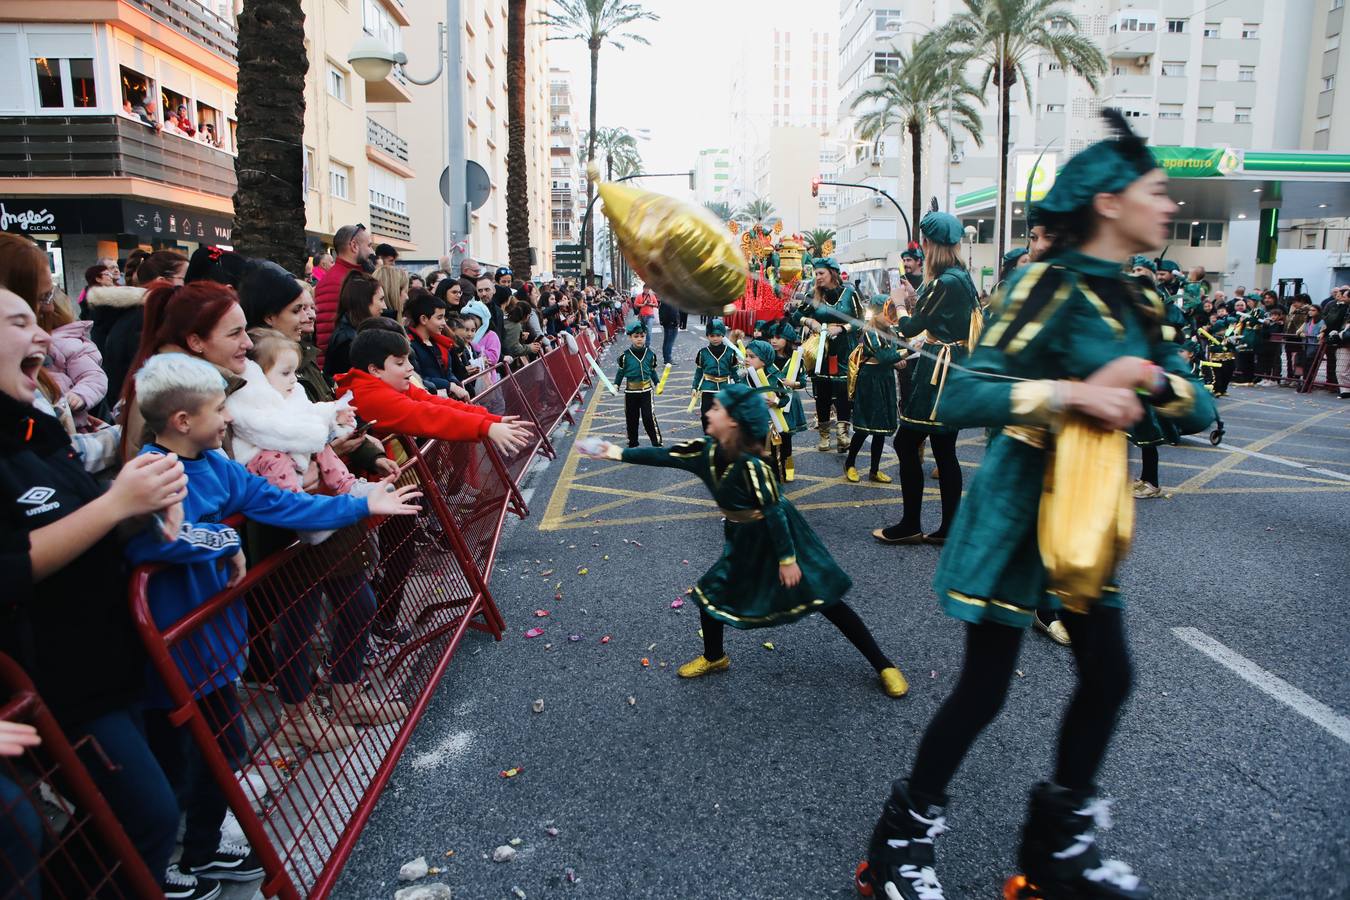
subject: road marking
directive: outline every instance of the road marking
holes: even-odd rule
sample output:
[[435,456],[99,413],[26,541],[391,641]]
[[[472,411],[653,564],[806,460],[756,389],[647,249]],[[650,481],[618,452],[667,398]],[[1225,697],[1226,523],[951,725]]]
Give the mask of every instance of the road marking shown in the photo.
[[1214,464],[1207,470],[1194,476],[1175,488],[1174,493],[1187,493],[1206,484],[1224,472],[1239,465],[1243,458],[1241,453],[1230,451],[1241,450],[1249,454],[1266,448],[1282,439],[1287,438],[1343,411],[1337,408],[1310,417],[1297,424],[1281,430],[1241,448],[1229,447],[1229,455]]
[[1298,689],[1195,628],[1178,627],[1170,630],[1181,640],[1227,668],[1258,689],[1291,708],[1350,746],[1350,719]]

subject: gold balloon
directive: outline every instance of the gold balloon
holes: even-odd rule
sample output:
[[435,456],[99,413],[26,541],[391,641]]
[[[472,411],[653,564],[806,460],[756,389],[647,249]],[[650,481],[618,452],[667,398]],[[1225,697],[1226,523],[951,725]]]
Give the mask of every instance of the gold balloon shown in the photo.
[[619,183],[600,182],[595,168],[589,172],[604,203],[603,210],[625,259],[659,297],[692,314],[719,314],[744,294],[748,276],[746,263],[719,222],[696,206],[665,196]]

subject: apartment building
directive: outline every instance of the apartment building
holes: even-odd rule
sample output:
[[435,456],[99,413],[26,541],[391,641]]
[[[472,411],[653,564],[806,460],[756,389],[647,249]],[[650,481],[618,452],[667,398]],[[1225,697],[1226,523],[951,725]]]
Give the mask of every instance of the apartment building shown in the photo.
[[580,145],[580,129],[575,117],[580,110],[575,109],[571,70],[553,67],[549,69],[550,155],[550,246],[580,243],[580,224],[585,205],[585,175],[580,161],[585,149]]
[[[1038,155],[1046,153],[1031,198],[1039,197],[1053,182],[1053,170],[1101,135],[1100,108],[1117,106],[1165,158],[1181,208],[1170,255],[1187,265],[1204,265],[1214,281],[1252,284],[1275,277],[1257,246],[1262,224],[1288,232],[1350,208],[1341,186],[1350,170],[1321,152],[1332,146],[1343,10],[1340,0],[1293,0],[1277,5],[1254,0],[1226,0],[1222,5],[1198,0],[1072,0],[1080,31],[1095,41],[1107,58],[1108,70],[1095,93],[1081,77],[1061,71],[1052,58],[1035,59],[1027,68],[1032,107],[1022,89],[1015,90],[1011,121],[1010,242],[1025,240],[1022,218],[1027,181]],[[895,193],[907,209],[910,194],[909,149],[895,134],[866,145],[849,132],[851,103],[868,76],[894,64],[893,45],[908,47],[927,30],[947,20],[959,4],[945,0],[903,6],[883,0],[841,0],[840,110],[846,155],[854,163],[843,180],[871,183]],[[992,89],[983,116],[985,147],[959,133],[950,145],[936,127],[925,134],[924,196],[937,196],[976,233],[966,250],[979,285],[990,286],[994,281],[997,113]],[[841,201],[838,222],[841,257],[857,271],[880,271],[895,266],[904,235],[892,208],[856,190]]]
[[237,76],[233,22],[194,0],[96,0],[79,4],[0,1],[0,229],[28,235],[46,249],[58,281],[70,291],[83,288],[82,272],[100,257],[119,257],[136,247],[194,249],[201,243],[229,243],[232,227]]
[[720,202],[730,203],[732,158],[730,148],[709,148],[700,151],[695,162],[695,200],[700,204]]

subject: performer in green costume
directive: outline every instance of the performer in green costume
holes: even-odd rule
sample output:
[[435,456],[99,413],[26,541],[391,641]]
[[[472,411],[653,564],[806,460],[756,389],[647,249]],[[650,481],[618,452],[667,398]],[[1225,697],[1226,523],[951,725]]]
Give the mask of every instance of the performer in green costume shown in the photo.
[[616,387],[622,385],[625,399],[625,410],[628,445],[632,448],[638,446],[638,422],[639,416],[653,446],[662,446],[661,433],[654,414],[653,397],[657,382],[657,355],[646,345],[647,329],[640,319],[632,319],[625,328],[631,345],[621,353],[615,380]]
[[705,328],[709,345],[700,349],[696,355],[692,390],[700,396],[701,410],[702,431],[707,432],[707,414],[719,391],[734,380],[737,367],[737,357],[735,351],[725,343],[726,327],[722,318],[713,318]]
[[862,480],[856,468],[857,456],[864,442],[871,437],[869,480],[880,483],[891,483],[893,479],[879,470],[886,440],[898,427],[897,383],[895,366],[905,355],[884,318],[888,296],[876,295],[869,300],[869,317],[858,341],[856,379],[853,388],[853,433],[845,468],[845,478],[854,484]]
[[815,286],[810,313],[797,309],[793,324],[799,327],[805,326],[820,333],[819,364],[810,374],[815,398],[819,436],[818,451],[825,452],[830,449],[830,420],[832,409],[836,418],[835,449],[842,454],[848,450],[851,406],[848,396],[848,360],[853,347],[850,321],[862,319],[863,309],[855,288],[842,282],[838,262],[831,257],[813,260]]
[[781,444],[780,449],[781,473],[785,483],[795,482],[795,464],[793,458],[793,435],[804,432],[807,427],[807,418],[798,391],[806,387],[805,365],[800,365],[794,381],[788,382],[788,369],[798,341],[798,334],[795,328],[783,319],[770,325],[769,341],[774,351],[773,365],[781,375],[774,387],[785,393],[791,400],[784,410],[788,428],[780,433]]
[[[912,382],[895,440],[904,506],[901,522],[872,531],[876,540],[889,544],[943,543],[954,519],[962,491],[962,473],[956,455],[957,429],[946,418],[951,405],[943,396],[954,364],[959,365],[966,359],[972,327],[978,331],[983,321],[975,287],[958,253],[963,231],[959,220],[945,212],[930,212],[922,218],[919,229],[923,236],[927,281],[919,292],[909,315],[901,317],[895,329],[909,339],[925,334],[924,355],[907,364]],[[923,534],[920,517],[924,486],[921,446],[927,438],[938,468],[943,522],[934,533]]]
[[[1160,416],[1148,405],[1143,418],[1130,430],[1130,441],[1141,450],[1141,476],[1133,485],[1133,493],[1136,499],[1152,499],[1164,497],[1159,476],[1159,446],[1164,443],[1175,445],[1179,443],[1180,433],[1171,419]],[[1164,298],[1156,291],[1155,264],[1147,256],[1137,255],[1131,261],[1130,270],[1144,293],[1153,295],[1149,301],[1163,306],[1165,314],[1160,336],[1165,340],[1180,344],[1186,317],[1174,300]]]
[[[1058,238],[1044,260],[1016,272],[1003,314],[987,328],[966,370],[951,372],[942,414],[953,426],[999,426],[940,559],[934,584],[945,611],[966,623],[966,654],[957,685],[927,728],[908,779],[895,780],[858,875],[860,887],[881,897],[930,900],[944,896],[936,874],[933,839],[946,828],[942,813],[949,783],[977,735],[998,715],[1015,669],[1023,631],[1038,607],[1052,603],[1037,534],[1043,480],[1059,423],[1067,413],[1087,418],[1108,430],[1126,428],[1141,419],[1144,403],[1185,430],[1203,428],[1214,416],[1213,402],[1188,373],[1173,343],[1162,340],[1163,307],[1120,270],[1129,256],[1164,244],[1176,206],[1166,193],[1167,176],[1116,110],[1106,113],[1119,138],[1096,143],[1068,162],[1039,208]],[[1140,900],[1151,893],[1125,863],[1102,859],[1093,835],[1098,813],[1095,779],[1132,680],[1119,591],[1110,576],[1099,598],[1083,612],[1064,612],[1079,678],[1062,723],[1054,779],[1034,788],[1018,861],[1040,896]]]
[[879,675],[882,690],[891,697],[903,696],[909,688],[902,674],[878,647],[864,623],[842,599],[852,583],[796,508],[779,494],[777,479],[764,454],[770,423],[764,392],[738,384],[722,389],[709,413],[709,436],[669,448],[620,449],[609,442],[581,451],[587,455],[656,467],[677,468],[695,475],[705,483],[725,518],[723,554],[699,580],[693,592],[700,606],[704,653],[678,669],[679,676],[692,679],[730,667],[723,645],[724,624],[745,630],[785,624],[819,611],[863,654]]

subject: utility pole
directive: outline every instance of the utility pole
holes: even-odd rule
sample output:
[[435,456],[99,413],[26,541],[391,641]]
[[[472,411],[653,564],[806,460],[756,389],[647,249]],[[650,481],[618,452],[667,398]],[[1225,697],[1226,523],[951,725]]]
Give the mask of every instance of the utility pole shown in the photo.
[[462,73],[463,69],[461,42],[463,23],[461,0],[446,0],[446,40],[445,53],[447,85],[446,90],[447,106],[446,110],[448,139],[447,147],[449,182],[448,199],[450,230],[448,240],[452,266],[457,270],[466,255],[455,247],[462,242],[467,246],[470,230],[470,210],[466,190],[467,166],[465,144],[466,119]]

